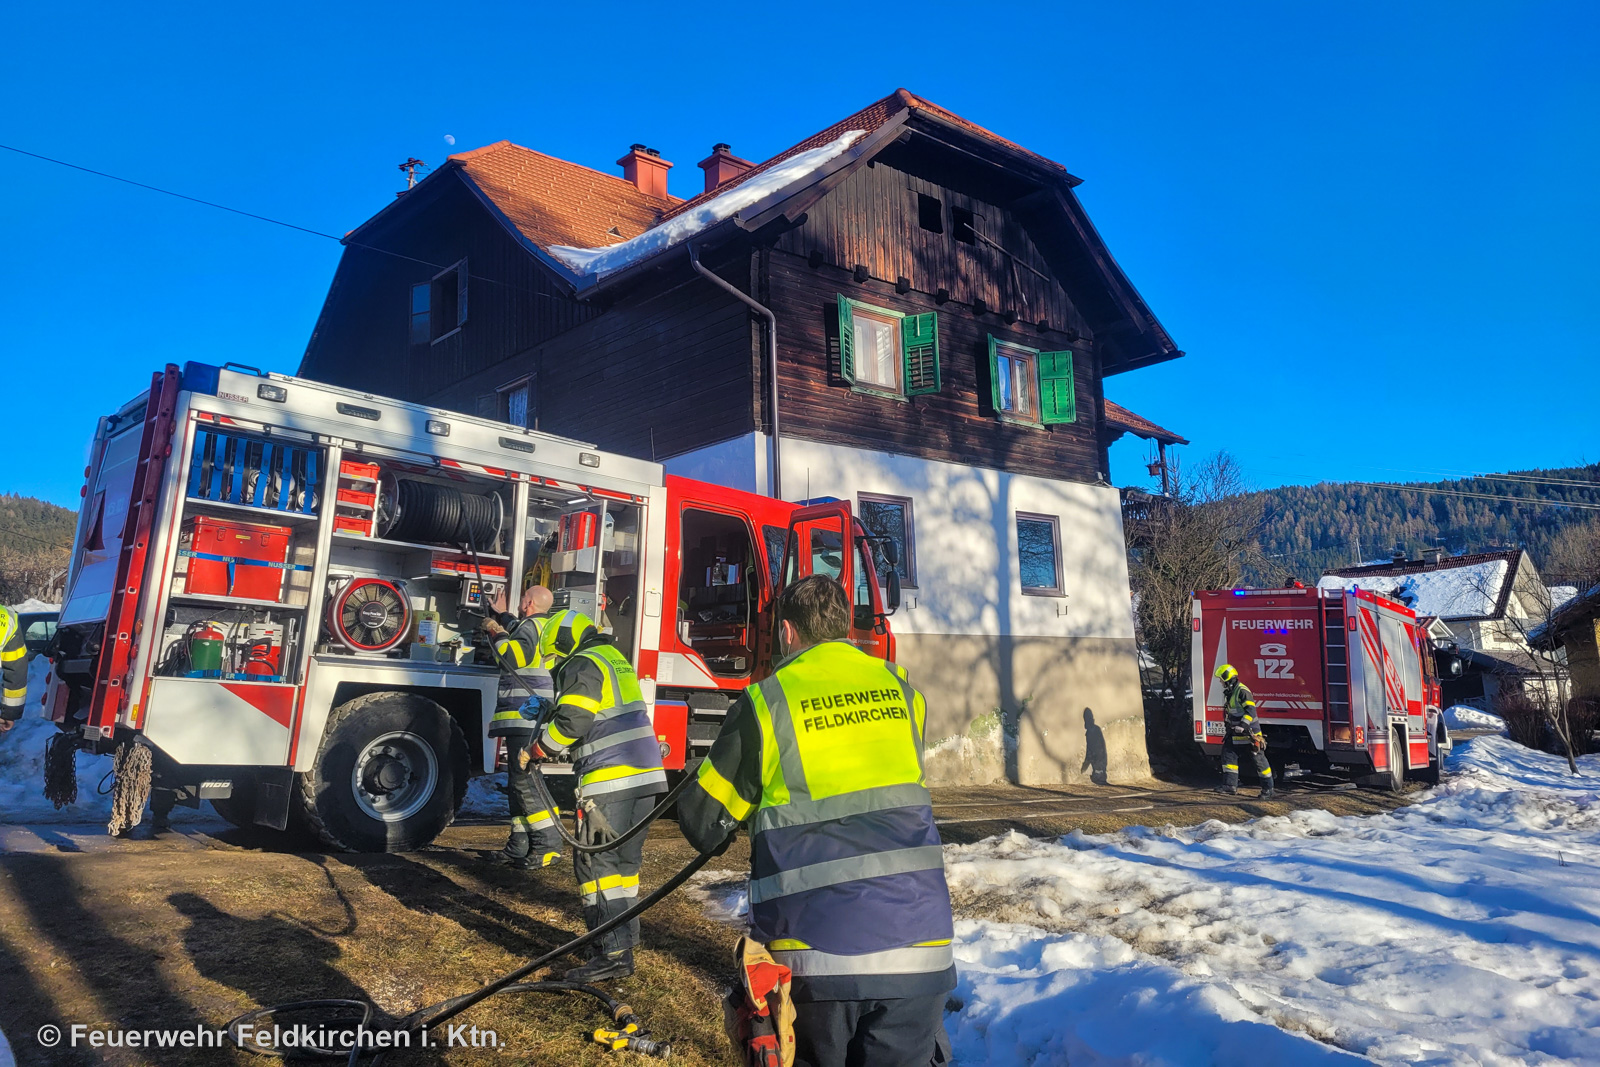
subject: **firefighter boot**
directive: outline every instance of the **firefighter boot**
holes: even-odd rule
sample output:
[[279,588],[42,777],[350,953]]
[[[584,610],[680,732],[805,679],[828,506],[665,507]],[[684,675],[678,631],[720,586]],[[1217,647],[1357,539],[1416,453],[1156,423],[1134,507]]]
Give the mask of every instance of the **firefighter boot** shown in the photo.
[[1274,779],[1270,772],[1263,777],[1259,799],[1272,799],[1276,794]]
[[1217,792],[1228,795],[1235,795],[1238,791],[1239,773],[1236,765],[1231,766],[1223,765],[1223,783],[1217,788]]
[[624,978],[634,975],[634,964],[632,950],[626,949],[619,952],[609,953],[597,953],[586,963],[568,971],[563,976],[563,981],[585,983]]

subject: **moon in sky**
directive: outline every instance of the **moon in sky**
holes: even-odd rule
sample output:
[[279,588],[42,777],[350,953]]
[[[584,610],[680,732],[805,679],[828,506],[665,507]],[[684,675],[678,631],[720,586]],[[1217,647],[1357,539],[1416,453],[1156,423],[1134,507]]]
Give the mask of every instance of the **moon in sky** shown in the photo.
[[444,136],[444,141],[449,145],[454,145],[456,142],[455,136],[448,134]]

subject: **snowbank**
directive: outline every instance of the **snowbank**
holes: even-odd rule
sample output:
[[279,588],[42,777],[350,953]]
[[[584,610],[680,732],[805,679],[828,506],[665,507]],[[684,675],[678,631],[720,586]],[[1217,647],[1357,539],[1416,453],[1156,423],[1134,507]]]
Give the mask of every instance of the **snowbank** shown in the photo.
[[59,612],[60,605],[48,603],[36,598],[31,598],[19,604],[11,605],[12,610],[20,614],[54,611]]
[[626,241],[600,248],[549,247],[550,254],[580,274],[602,276],[623,268],[681,242],[811,174],[846,151],[865,131],[848,132],[826,145],[800,153],[685,212]]
[[[956,910],[957,1010],[946,1016],[958,1062],[969,1067],[1040,1067],[1057,1064],[1155,1067],[1247,1063],[1322,1064],[1600,1064],[1600,755],[1582,758],[1583,778],[1569,777],[1563,760],[1486,735],[1457,746],[1446,781],[1416,804],[1374,817],[1338,817],[1316,809],[1234,825],[1213,821],[1186,829],[1137,827],[1114,834],[1035,841],[1014,833],[944,850]],[[686,889],[718,921],[741,926],[747,909],[743,883],[726,872],[701,873]]]
[[1504,729],[1504,721],[1499,717],[1468,705],[1454,705],[1445,709],[1443,713],[1447,726],[1453,730]]
[[1572,779],[1560,760],[1487,735],[1466,743],[1450,761],[1454,774],[1418,804],[1370,818],[1336,817],[1316,809],[1234,826],[1212,821],[1186,830],[1134,828],[1117,834],[1036,841],[1014,834],[946,850],[948,873],[959,916],[958,953],[963,1010],[948,1019],[959,1062],[972,1064],[1095,1063],[1196,1064],[1255,1061],[1255,1051],[1296,1063],[1350,1062],[1349,1052],[1383,1063],[1557,1064],[1600,1061],[1600,756],[1582,760],[1586,778]]
[[509,801],[504,791],[506,787],[506,773],[498,773],[478,776],[470,779],[458,816],[471,816],[509,819]]
[[[58,731],[54,723],[39,716],[38,707],[50,670],[50,662],[42,654],[30,660],[27,703],[24,715],[11,730],[0,735],[0,823],[88,823],[109,821],[111,807],[109,793],[98,792],[102,780],[109,792],[112,761],[111,755],[96,756],[81,752],[76,755],[77,802],[58,810],[43,794],[45,747]],[[208,806],[198,810],[178,806],[171,815],[173,824],[191,821],[216,819]]]

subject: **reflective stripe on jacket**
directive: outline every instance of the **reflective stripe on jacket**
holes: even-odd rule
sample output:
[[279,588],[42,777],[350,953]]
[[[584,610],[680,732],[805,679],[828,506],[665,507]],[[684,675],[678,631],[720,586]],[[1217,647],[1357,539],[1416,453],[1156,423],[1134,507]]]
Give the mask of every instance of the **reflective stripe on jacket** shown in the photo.
[[533,733],[535,723],[524,716],[521,709],[525,703],[535,695],[554,701],[554,685],[550,671],[543,664],[538,651],[542,625],[548,620],[539,616],[510,620],[505,632],[494,637],[493,646],[501,672],[498,689],[496,709],[488,731],[490,737]]
[[19,617],[11,608],[0,606],[0,677],[3,681],[0,691],[0,719],[13,720],[20,718],[26,701],[28,661],[25,637]]
[[737,821],[748,821],[751,837],[750,918],[754,933],[794,975],[800,999],[892,998],[943,993],[954,987],[951,905],[923,767],[924,698],[909,684],[905,670],[876,660],[841,640],[810,647],[781,665],[773,676],[746,691],[748,710],[759,726],[759,741],[741,754],[741,767],[759,762],[759,799],[746,784],[744,796],[716,761],[716,750],[698,769],[698,784]]
[[570,749],[584,798],[605,796],[609,799],[662,791],[667,783],[658,741],[633,666],[614,645],[601,643],[579,650],[560,669],[560,683],[555,714],[540,737],[540,746],[553,755]]

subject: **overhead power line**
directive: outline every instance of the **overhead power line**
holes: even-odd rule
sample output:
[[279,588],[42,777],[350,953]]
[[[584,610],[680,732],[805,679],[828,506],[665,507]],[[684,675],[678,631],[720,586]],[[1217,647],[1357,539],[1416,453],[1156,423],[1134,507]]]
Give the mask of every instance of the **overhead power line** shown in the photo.
[[[1,143],[0,148],[24,156],[222,211],[338,242],[345,246],[379,253],[438,270],[446,270],[452,264],[442,264],[341,237],[337,235],[153,185]],[[565,299],[556,295],[533,290],[524,290],[523,286],[468,273],[469,280],[521,290],[546,299]]]
[[1468,492],[1389,483],[1355,481],[1348,484],[1427,495],[1438,495],[1487,500],[1522,505],[1557,507],[1600,511],[1600,503],[1575,502]]

